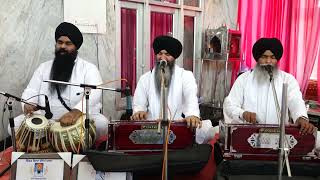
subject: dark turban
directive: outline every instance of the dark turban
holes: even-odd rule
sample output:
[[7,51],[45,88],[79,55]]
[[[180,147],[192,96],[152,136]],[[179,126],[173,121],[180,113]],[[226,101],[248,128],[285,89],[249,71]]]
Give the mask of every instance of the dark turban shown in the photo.
[[182,51],[182,45],[179,40],[176,39],[170,36],[159,36],[154,40],[153,45],[154,53],[157,54],[162,50],[165,50],[172,56],[176,59],[179,57]]
[[255,43],[252,49],[252,53],[255,60],[258,61],[258,60],[266,50],[270,50],[274,55],[278,61],[281,59],[283,52],[283,48],[282,44],[279,39],[275,38],[261,38]]
[[55,38],[56,42],[61,36],[67,36],[77,48],[78,49],[80,48],[83,42],[83,38],[82,34],[78,28],[74,25],[70,23],[66,22],[62,22],[56,29],[55,34]]

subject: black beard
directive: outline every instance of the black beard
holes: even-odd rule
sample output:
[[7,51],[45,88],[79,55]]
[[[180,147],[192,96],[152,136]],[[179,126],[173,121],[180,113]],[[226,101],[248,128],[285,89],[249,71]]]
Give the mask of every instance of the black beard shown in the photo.
[[[171,83],[173,72],[174,74],[175,61],[171,61],[170,63],[168,60],[167,65],[164,69],[165,74],[164,72],[165,83],[164,81],[165,87],[169,88]],[[160,63],[158,62],[156,62],[155,73],[155,82],[156,92],[158,96],[160,95],[161,87],[161,70]]]
[[[69,81],[71,77],[74,65],[74,62],[77,57],[78,51],[74,51],[70,53],[62,49],[55,51],[55,57],[52,66],[50,74],[50,79],[53,80],[60,81],[69,82]],[[50,85],[50,92],[55,92],[53,91],[57,88],[58,86],[61,92],[64,91],[67,85],[63,85],[61,84],[59,85],[52,83]],[[61,52],[65,52],[65,54],[61,54]]]

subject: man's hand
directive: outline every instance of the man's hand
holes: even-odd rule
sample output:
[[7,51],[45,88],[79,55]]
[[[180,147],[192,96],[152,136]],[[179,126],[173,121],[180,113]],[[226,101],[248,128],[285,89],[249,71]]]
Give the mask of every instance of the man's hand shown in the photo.
[[309,121],[305,120],[305,119],[301,117],[296,121],[296,125],[297,123],[300,127],[300,132],[304,135],[308,133],[308,134],[312,134],[316,129],[313,124],[309,123]]
[[132,120],[146,120],[147,118],[147,112],[141,111],[139,111],[135,113],[129,118]]
[[187,117],[183,120],[187,123],[187,127],[192,128],[197,128],[197,127],[201,128],[202,124],[201,120],[197,117],[195,116],[189,116]]
[[24,114],[27,114],[25,115],[30,114],[31,114],[35,111],[40,110],[35,106],[27,104],[25,104],[24,107]]
[[82,112],[80,110],[76,109],[72,109],[71,111],[65,114],[59,119],[60,123],[60,125],[64,127],[67,126],[74,125],[78,119],[79,119],[82,114]]
[[256,123],[256,113],[250,112],[249,111],[245,111],[242,116],[243,116],[243,119],[248,122],[254,124]]

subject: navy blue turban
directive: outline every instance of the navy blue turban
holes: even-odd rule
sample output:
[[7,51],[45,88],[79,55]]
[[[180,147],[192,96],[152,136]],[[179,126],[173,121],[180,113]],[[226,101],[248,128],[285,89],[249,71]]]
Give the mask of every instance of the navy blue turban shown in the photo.
[[77,48],[78,49],[80,48],[83,42],[83,38],[82,34],[78,28],[74,25],[70,23],[66,22],[62,22],[56,29],[55,34],[55,38],[56,42],[61,36],[67,36]]
[[278,61],[280,60],[283,54],[283,48],[282,44],[279,39],[275,38],[260,38],[254,45],[252,49],[252,53],[255,60],[258,61],[258,60],[266,50],[270,50],[274,55]]
[[172,56],[176,59],[179,57],[182,51],[182,45],[179,40],[174,38],[170,36],[159,36],[154,40],[153,45],[154,53],[157,54],[162,50],[165,50]]

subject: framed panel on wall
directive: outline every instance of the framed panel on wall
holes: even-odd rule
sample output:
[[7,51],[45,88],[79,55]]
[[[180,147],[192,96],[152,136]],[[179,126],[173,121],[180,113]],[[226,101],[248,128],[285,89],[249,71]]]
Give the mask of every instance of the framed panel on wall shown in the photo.
[[23,152],[13,152],[11,161],[12,165],[11,174],[11,179],[13,180],[18,179],[16,180],[23,179],[54,179],[69,180],[70,176],[71,156],[72,156],[71,152],[55,153],[31,154],[26,154]]

